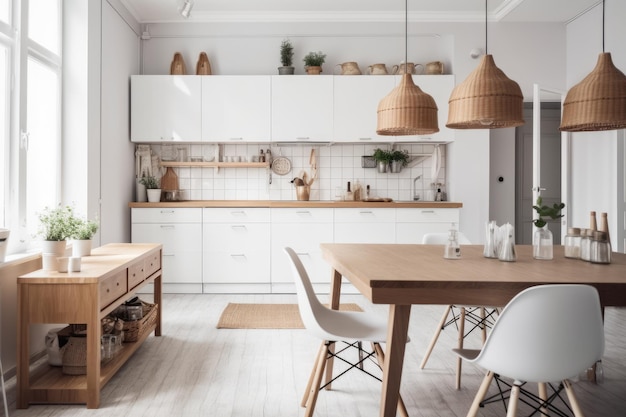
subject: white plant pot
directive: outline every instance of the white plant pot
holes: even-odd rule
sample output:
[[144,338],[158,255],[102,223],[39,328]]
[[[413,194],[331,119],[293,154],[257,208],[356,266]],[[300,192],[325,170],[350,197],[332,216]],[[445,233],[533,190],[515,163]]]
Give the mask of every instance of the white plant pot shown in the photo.
[[145,190],[147,191],[148,202],[160,202],[161,196],[161,189],[149,189]]
[[87,240],[72,240],[72,256],[76,257],[91,256],[92,241],[91,239]]
[[136,183],[136,198],[137,202],[145,202],[147,201],[146,186],[141,183],[139,179],[138,179]]
[[61,257],[65,256],[66,248],[66,241],[64,240],[58,241],[54,241],[44,240],[41,245],[42,249],[42,254],[53,254],[57,256],[57,257]]

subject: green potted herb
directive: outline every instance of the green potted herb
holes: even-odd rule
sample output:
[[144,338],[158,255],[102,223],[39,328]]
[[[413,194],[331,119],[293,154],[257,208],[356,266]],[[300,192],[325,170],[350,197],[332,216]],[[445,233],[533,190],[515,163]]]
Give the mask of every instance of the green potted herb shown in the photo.
[[376,148],[373,154],[373,158],[377,161],[378,172],[383,173],[387,172],[387,168],[392,160],[392,152],[378,148]]
[[280,57],[282,66],[278,68],[279,75],[290,75],[294,74],[294,68],[292,65],[293,53],[293,47],[289,39],[284,39],[281,44],[280,49]]
[[74,232],[72,235],[72,256],[77,257],[88,256],[91,254],[92,242],[93,237],[98,230],[99,224],[97,220],[79,219]]
[[322,66],[325,62],[326,54],[324,54],[320,51],[316,52],[311,52],[306,55],[303,60],[305,63],[305,67],[307,74],[314,75],[320,74],[322,71]]
[[401,172],[402,168],[408,164],[409,159],[409,155],[407,150],[393,150],[391,153],[391,173],[397,173]]
[[80,220],[75,216],[73,207],[68,205],[64,206],[60,205],[55,208],[45,207],[43,211],[38,214],[39,226],[37,234],[42,237],[42,253],[47,254],[55,254],[60,257],[64,256],[66,247],[66,240],[74,234]]
[[159,183],[155,176],[148,175],[141,178],[140,183],[144,185],[146,189],[148,200],[148,202],[159,202],[161,198],[161,190],[159,187]]

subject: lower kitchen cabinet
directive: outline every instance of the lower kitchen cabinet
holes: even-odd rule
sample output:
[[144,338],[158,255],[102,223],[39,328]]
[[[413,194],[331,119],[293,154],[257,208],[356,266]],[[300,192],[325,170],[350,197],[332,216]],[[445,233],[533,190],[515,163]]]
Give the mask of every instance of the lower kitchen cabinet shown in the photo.
[[452,208],[440,209],[417,209],[413,208],[407,209],[398,208],[396,211],[396,222],[395,226],[396,232],[396,243],[407,244],[421,244],[424,235],[428,233],[448,233],[452,223],[455,223],[458,231],[460,214],[459,209]]
[[295,293],[294,279],[290,264],[283,249],[288,246],[292,248],[299,255],[316,290],[320,292],[329,292],[330,272],[329,264],[321,256],[320,244],[333,242],[333,208],[272,208],[271,213],[271,281],[273,293]]
[[163,291],[169,293],[202,293],[202,209],[198,208],[131,208],[131,243],[161,243],[163,247],[162,256],[163,268]]
[[203,289],[204,293],[270,293],[270,208],[203,208],[203,260],[202,265]]
[[334,239],[334,243],[396,243],[396,230],[395,226],[396,218],[396,209],[392,208],[344,208],[335,210]]

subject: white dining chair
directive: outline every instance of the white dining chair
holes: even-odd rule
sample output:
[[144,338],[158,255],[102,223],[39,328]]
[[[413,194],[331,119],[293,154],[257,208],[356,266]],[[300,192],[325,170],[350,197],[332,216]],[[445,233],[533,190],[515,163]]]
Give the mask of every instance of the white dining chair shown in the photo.
[[[462,306],[448,305],[444,311],[423,358],[420,364],[420,369],[424,369],[437,342],[442,330],[451,325],[455,325],[458,331],[457,342],[457,348],[464,348],[464,339],[476,329],[481,329],[483,344],[486,339],[487,333],[487,328],[493,325],[493,318],[497,313],[497,309],[487,309],[483,306]],[[449,237],[449,233],[428,233],[423,236],[422,244],[445,245]],[[462,359],[457,357],[455,385],[456,389],[460,389],[461,381]],[[472,243],[462,232],[458,232],[457,236],[459,245],[468,245]],[[466,333],[466,322],[471,326]]]
[[[475,397],[467,416],[475,416],[493,379],[501,381],[503,376],[514,380],[510,387],[507,417],[515,417],[520,395],[524,395],[526,404],[535,404],[535,410],[551,415],[560,415],[553,401],[561,396],[557,394],[564,388],[570,403],[569,407],[576,417],[583,416],[569,379],[592,366],[601,359],[604,349],[604,335],[602,315],[598,291],[590,285],[557,284],[531,287],[521,292],[511,300],[503,310],[491,331],[482,349],[453,349],[461,358],[484,368],[488,371]],[[539,383],[539,397],[521,388],[526,382]],[[553,388],[555,393],[548,397],[546,385],[560,380],[558,388]]]
[[[306,410],[304,416],[308,417],[313,415],[318,393],[324,387],[328,388],[331,383],[350,369],[358,369],[380,380],[380,378],[364,369],[363,364],[367,359],[376,358],[379,368],[384,368],[384,353],[380,345],[386,341],[387,333],[387,318],[376,314],[365,312],[333,310],[323,305],[316,296],[308,275],[299,257],[292,248],[286,247],[284,250],[288,256],[296,285],[299,310],[304,326],[308,332],[322,340],[301,404]],[[322,386],[322,382],[324,371],[328,362],[332,363],[334,357],[349,364],[349,368]],[[358,351],[359,359],[355,364],[339,354],[344,352],[349,347],[355,347]],[[401,397],[398,402],[398,414],[404,417],[409,417]],[[372,352],[363,352],[361,342],[370,342],[372,346]],[[336,352],[334,348],[337,342],[344,342],[348,347]]]

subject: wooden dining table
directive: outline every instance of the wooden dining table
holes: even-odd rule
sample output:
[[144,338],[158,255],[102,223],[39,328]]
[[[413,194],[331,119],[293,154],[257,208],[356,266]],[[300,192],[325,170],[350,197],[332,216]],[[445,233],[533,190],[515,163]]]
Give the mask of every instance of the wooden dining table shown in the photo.
[[323,257],[332,267],[330,306],[335,309],[339,307],[342,277],[346,279],[372,303],[389,305],[388,334],[386,348],[380,411],[380,416],[388,417],[396,415],[411,308],[412,304],[475,305],[499,307],[504,306],[518,293],[528,287],[545,284],[589,284],[598,289],[602,306],[626,306],[626,255],[613,252],[611,264],[594,264],[580,260],[565,258],[562,246],[554,246],[554,258],[550,260],[535,260],[532,256],[532,245],[516,245],[516,262],[506,262],[483,257],[483,246],[475,245],[462,245],[460,259],[443,259],[443,245],[399,244],[337,244],[323,243],[321,247]]

